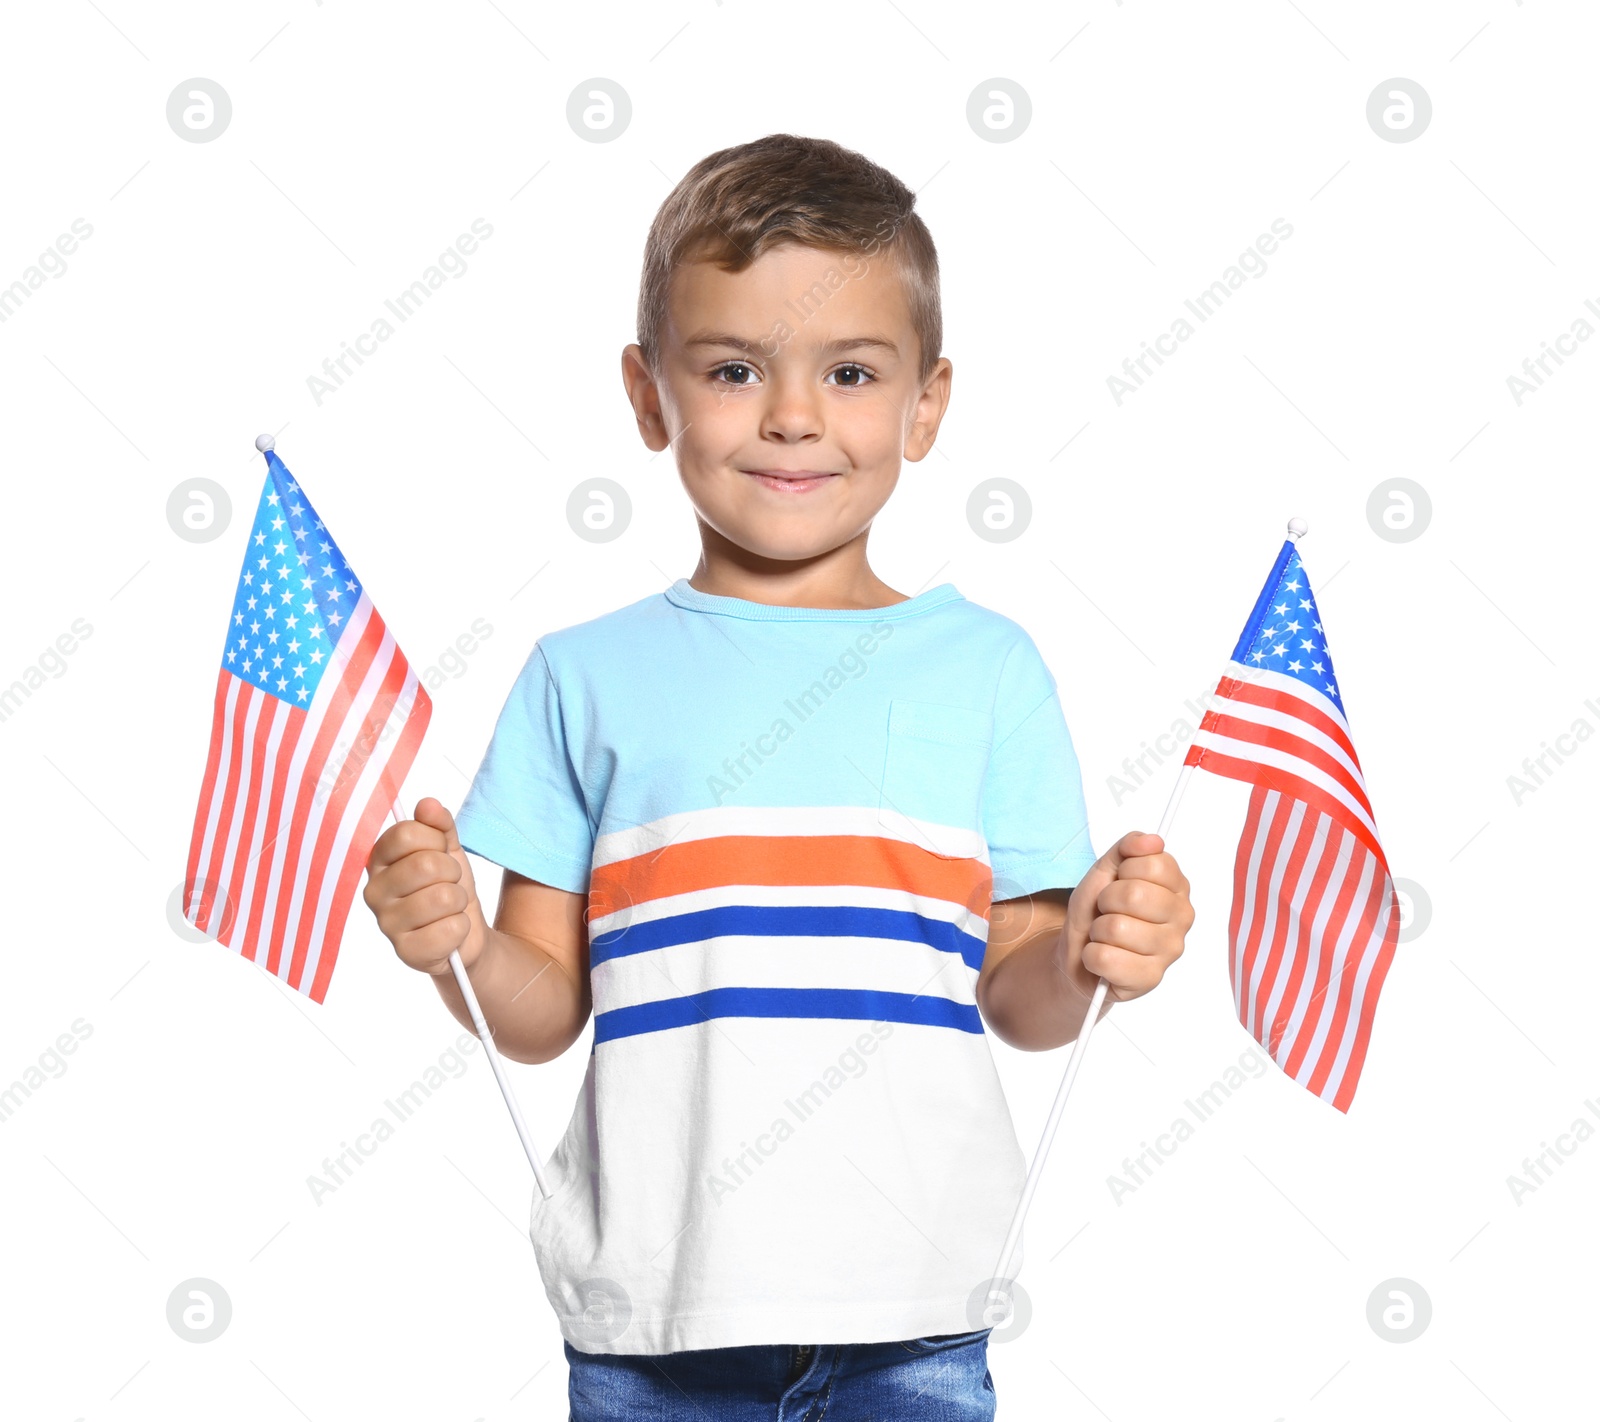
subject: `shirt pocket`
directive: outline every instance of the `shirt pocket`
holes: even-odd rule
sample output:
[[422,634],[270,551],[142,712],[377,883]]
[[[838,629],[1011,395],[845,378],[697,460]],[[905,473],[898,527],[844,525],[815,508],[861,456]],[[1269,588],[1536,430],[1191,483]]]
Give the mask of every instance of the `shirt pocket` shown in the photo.
[[894,699],[889,704],[887,744],[879,797],[879,822],[886,830],[943,857],[977,857],[975,837],[981,835],[981,797],[992,744],[994,721],[990,711],[916,700]]

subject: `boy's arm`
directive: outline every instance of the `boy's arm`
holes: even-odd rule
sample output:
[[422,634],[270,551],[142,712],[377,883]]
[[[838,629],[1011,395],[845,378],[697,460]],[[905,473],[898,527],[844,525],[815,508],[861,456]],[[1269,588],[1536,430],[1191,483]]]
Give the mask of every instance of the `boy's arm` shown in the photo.
[[[508,869],[504,873],[493,927],[484,924],[484,949],[468,974],[497,1048],[504,1057],[527,1064],[545,1063],[562,1055],[580,1036],[592,1010],[585,918],[586,896],[539,883]],[[468,1030],[475,1027],[452,971],[434,975],[435,984],[450,1013]]]
[[1074,889],[1049,889],[992,904],[988,944],[975,995],[985,1022],[1008,1045],[1027,1051],[1047,1050],[1075,1040],[1099,977],[1109,985],[1100,1016],[1116,1001],[1140,996],[1154,988],[1183,951],[1185,935],[1195,919],[1187,880],[1158,835],[1129,832],[1089,869]]

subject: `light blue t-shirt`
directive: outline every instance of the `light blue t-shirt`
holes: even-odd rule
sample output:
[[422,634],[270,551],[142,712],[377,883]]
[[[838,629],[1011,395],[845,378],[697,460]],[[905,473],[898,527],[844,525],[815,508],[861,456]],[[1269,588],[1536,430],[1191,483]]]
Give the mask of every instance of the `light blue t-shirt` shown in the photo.
[[859,611],[781,607],[699,592],[681,578],[664,592],[540,638],[514,684],[456,823],[467,850],[545,884],[586,895],[595,1032],[586,1077],[566,1133],[546,1167],[553,1198],[534,1197],[531,1232],[545,1288],[567,1339],[580,1351],[641,1354],[764,1343],[870,1342],[972,1330],[969,1298],[992,1274],[1026,1174],[975,998],[992,901],[1075,884],[1094,861],[1079,768],[1052,675],[1023,627],[942,584],[896,605]]

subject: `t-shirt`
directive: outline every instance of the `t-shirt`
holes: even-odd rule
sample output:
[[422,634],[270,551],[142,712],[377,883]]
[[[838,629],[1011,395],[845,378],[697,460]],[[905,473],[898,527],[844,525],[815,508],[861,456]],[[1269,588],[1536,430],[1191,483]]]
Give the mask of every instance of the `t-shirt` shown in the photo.
[[840,610],[776,606],[698,591],[681,578],[663,592],[540,637],[518,675],[456,822],[465,849],[544,884],[587,895],[594,1041],[569,1125],[544,1167],[552,1198],[534,1193],[529,1229],[545,1290],[572,1347],[590,1353],[646,1354],[741,1345],[872,1342],[972,1331],[971,1301],[992,1279],[1027,1173],[975,996],[992,901],[1075,884],[1094,861],[1078,764],[1052,675],[1023,627],[943,583],[890,607]]

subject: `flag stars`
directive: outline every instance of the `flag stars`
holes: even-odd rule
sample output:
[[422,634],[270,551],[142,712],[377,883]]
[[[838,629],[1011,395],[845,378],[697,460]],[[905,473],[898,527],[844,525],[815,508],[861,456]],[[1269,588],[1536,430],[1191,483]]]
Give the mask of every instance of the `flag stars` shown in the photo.
[[257,546],[264,544],[265,532],[257,530],[254,535],[254,541]]
[[1298,672],[1302,670],[1304,664],[1298,660],[1294,660],[1286,665],[1286,669],[1292,672]]
[[324,655],[321,649],[313,649],[309,654],[309,660],[315,665],[320,665]]
[[275,544],[274,551],[277,555],[281,556],[286,552],[287,544],[281,539]]
[[302,702],[307,701],[307,688],[303,686],[297,687],[297,699]]
[[275,517],[271,522],[271,526],[275,532],[282,529],[285,521],[280,517]]
[[298,664],[292,669],[294,677],[303,679],[306,669],[304,664]]

